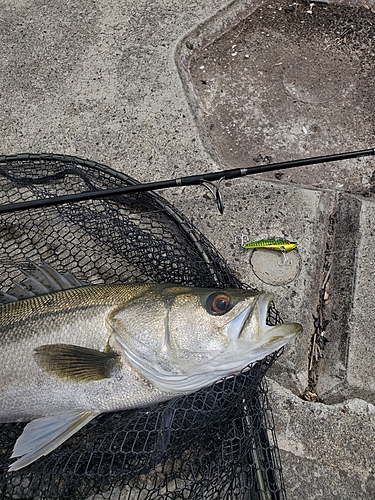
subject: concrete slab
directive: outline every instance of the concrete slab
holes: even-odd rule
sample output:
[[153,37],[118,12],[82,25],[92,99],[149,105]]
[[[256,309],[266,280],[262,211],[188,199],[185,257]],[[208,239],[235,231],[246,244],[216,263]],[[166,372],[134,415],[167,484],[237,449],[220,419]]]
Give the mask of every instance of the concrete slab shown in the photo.
[[199,136],[189,109],[174,62],[175,47],[182,35],[225,6],[226,0],[193,1],[181,8],[179,0],[154,1],[144,0],[134,2],[127,0],[55,2],[51,5],[37,0],[28,1],[1,2],[0,107],[0,149],[3,154],[26,152],[48,152],[70,154],[102,162],[144,181],[168,178],[214,168],[211,159],[200,145]]
[[349,396],[353,397],[357,396],[375,404],[375,383],[374,364],[375,354],[374,345],[375,303],[374,294],[375,272],[374,228],[375,214],[375,202],[366,200],[362,202],[359,224],[360,239],[357,249],[357,257],[355,271],[355,285],[352,312],[350,319],[350,347],[348,355],[347,378]]
[[372,437],[375,431],[375,406],[358,398],[333,405],[313,404],[303,401],[275,382],[269,380],[269,395],[274,414],[275,424],[284,472],[285,484],[289,499],[303,498],[307,500],[350,500],[354,499],[369,500],[375,498],[375,477],[374,473],[375,449]]
[[[375,142],[375,123],[373,110],[375,57],[375,3],[371,1],[362,6],[360,2],[335,4],[299,2],[293,4],[287,0],[273,2],[253,2],[247,17],[239,20],[232,28],[218,36],[215,32],[209,41],[207,34],[217,26],[214,18],[204,27],[206,43],[194,51],[187,68],[193,82],[193,92],[189,93],[200,124],[204,130],[203,135],[206,147],[213,151],[216,159],[228,165],[247,167],[262,162],[267,163],[372,147]],[[343,162],[339,165],[316,166],[280,173],[284,181],[357,193],[371,192],[374,160],[370,158]],[[195,32],[185,38],[185,44],[193,43]],[[273,172],[267,177],[275,178]]]
[[[375,129],[373,112],[374,0],[365,2],[370,9],[355,7],[354,22],[326,5],[278,2],[263,12],[269,28],[265,34],[256,9],[263,2],[214,0],[184,2],[173,0],[111,0],[56,2],[46,5],[38,0],[17,0],[1,4],[0,153],[49,152],[71,154],[102,162],[145,182],[232,167],[249,158],[252,163],[274,161],[373,146]],[[343,400],[352,386],[351,396],[373,397],[372,350],[368,351],[368,333],[373,331],[372,281],[374,257],[372,247],[373,201],[335,192],[348,190],[373,195],[375,163],[368,158],[338,166],[327,165],[261,180],[249,179],[223,184],[226,212],[221,218],[204,188],[186,188],[163,193],[209,237],[244,281],[275,292],[275,301],[285,320],[300,320],[305,326],[304,336],[288,348],[271,375],[298,395],[307,387],[310,337],[315,333],[312,316],[321,302],[322,286],[331,265],[325,315],[341,307],[336,319],[330,314],[330,342],[324,352],[316,388],[328,401]],[[374,498],[373,408],[362,401],[332,406],[304,402],[290,392],[273,385],[270,392],[282,455],[288,498]],[[299,241],[298,251],[289,257],[296,266],[296,275],[278,273],[277,279],[251,255],[239,246],[245,237],[256,238],[283,236]],[[210,76],[208,62],[199,63],[199,53],[189,71],[190,57],[218,37],[221,50],[217,50],[217,60],[226,71],[224,91],[207,92],[219,83],[217,75]],[[280,51],[287,34],[276,30],[279,17],[293,21],[295,45],[289,42],[290,53]],[[257,102],[242,102],[251,82],[272,83],[267,96],[258,89]],[[215,145],[209,139],[224,116],[236,119],[235,127],[222,129],[224,139]],[[328,73],[334,56],[332,79],[321,84],[309,65],[296,66],[297,59],[310,58],[319,74]],[[224,92],[236,106],[235,113],[221,106]],[[247,15],[257,16],[254,29],[243,29]],[[314,189],[280,183],[278,178],[311,185]],[[302,33],[296,29],[299,20],[307,29]],[[248,64],[253,59],[258,63],[258,70]],[[319,25],[328,29],[322,39]],[[283,86],[276,87],[282,75]],[[319,39],[327,43],[319,48]]]

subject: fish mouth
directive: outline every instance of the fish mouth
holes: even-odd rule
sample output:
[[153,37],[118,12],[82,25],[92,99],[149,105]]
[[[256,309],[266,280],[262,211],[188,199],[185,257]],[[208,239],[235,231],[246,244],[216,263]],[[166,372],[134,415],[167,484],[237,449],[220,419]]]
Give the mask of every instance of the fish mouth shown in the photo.
[[[277,349],[276,344],[281,344],[280,347],[286,343],[290,338],[295,336],[302,332],[302,326],[297,323],[277,323],[278,318],[271,309],[273,306],[273,293],[263,292],[259,296],[255,304],[250,305],[228,324],[224,327],[223,332],[228,338],[235,342],[240,341],[245,341],[255,345],[259,344],[265,347],[269,344],[274,346],[271,352]],[[276,321],[276,324],[269,324]]]
[[280,343],[280,348],[291,339],[301,333],[303,329],[299,323],[283,323],[281,322],[274,325],[269,324],[271,306],[273,307],[273,293],[263,293],[259,298],[257,304],[259,319],[259,323],[262,330],[261,333],[260,340],[265,344],[267,343],[274,346],[272,352],[277,349],[274,348]]
[[[222,361],[221,370],[227,370],[227,375],[231,376],[240,373],[243,369],[248,368],[254,363],[263,359],[269,355],[279,350],[293,338],[302,332],[303,328],[299,323],[280,323],[281,320],[273,305],[273,293],[261,292],[255,304],[250,305],[228,324],[224,328],[224,332],[232,341],[232,347],[234,351],[240,353],[242,350],[243,356],[239,354],[229,362]],[[277,322],[273,325],[271,322]]]

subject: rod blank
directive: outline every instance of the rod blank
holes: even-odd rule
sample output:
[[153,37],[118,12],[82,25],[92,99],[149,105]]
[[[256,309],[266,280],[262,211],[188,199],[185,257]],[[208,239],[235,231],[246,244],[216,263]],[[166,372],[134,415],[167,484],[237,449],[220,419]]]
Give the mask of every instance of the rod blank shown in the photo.
[[221,179],[228,180],[256,174],[323,163],[375,155],[375,148],[371,148],[365,150],[308,158],[278,163],[220,171],[212,173],[188,176],[175,179],[130,185],[119,188],[96,191],[90,191],[56,197],[4,205],[0,206],[0,213],[7,213],[57,205],[94,199],[109,198],[116,196],[147,191],[152,191],[174,187],[185,186],[198,185],[205,181],[208,182],[218,181]]

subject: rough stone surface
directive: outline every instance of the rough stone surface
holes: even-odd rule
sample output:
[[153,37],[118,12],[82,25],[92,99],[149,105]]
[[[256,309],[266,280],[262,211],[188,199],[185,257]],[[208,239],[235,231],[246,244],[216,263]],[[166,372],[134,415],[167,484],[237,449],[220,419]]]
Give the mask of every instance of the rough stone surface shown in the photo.
[[375,405],[375,375],[373,371],[375,355],[374,340],[375,334],[374,330],[375,320],[374,295],[375,269],[374,231],[375,211],[375,202],[363,201],[361,207],[359,222],[360,239],[357,249],[357,259],[355,271],[355,284],[352,313],[350,319],[350,346],[348,358],[347,379],[350,397],[360,396]]
[[[364,387],[358,392],[359,387],[351,389],[348,380],[348,367],[355,360],[358,353],[354,352],[353,347],[355,341],[352,330],[352,315],[359,306],[363,312],[363,304],[354,305],[354,298],[357,292],[356,280],[357,266],[359,261],[358,248],[361,230],[361,211],[364,200],[352,195],[340,193],[328,227],[326,262],[329,266],[330,274],[326,288],[327,295],[325,300],[321,300],[323,321],[327,322],[325,329],[325,335],[328,340],[324,350],[324,356],[319,363],[319,378],[317,382],[317,392],[325,402],[330,403],[341,401],[350,397],[366,397]],[[371,317],[371,306],[367,313]],[[362,336],[358,341],[363,342]]]
[[[264,2],[247,17],[214,41],[195,51],[190,64],[190,72],[193,79],[201,125],[206,129],[205,141],[221,161],[239,167],[248,167],[261,162],[276,162],[343,151],[368,148],[375,140],[375,123],[373,114],[375,55],[375,33],[373,1],[361,6],[298,2],[292,3],[286,0],[269,3]],[[360,193],[368,192],[372,186],[373,161],[365,158],[360,160],[352,160],[333,165],[315,166],[281,172],[284,180],[317,187]]]
[[211,0],[207,2],[191,2],[182,9],[179,0],[155,1],[145,0],[136,2],[111,0],[107,2],[87,0],[58,1],[51,4],[36,0],[29,2],[19,0],[10,2],[2,0],[1,5],[0,33],[1,37],[0,112],[0,142],[2,154],[25,152],[48,152],[70,154],[99,161],[126,172],[139,180],[161,179],[214,168],[211,160],[200,145],[199,136],[185,98],[173,59],[176,46],[181,36],[225,5],[225,0]]
[[[336,5],[255,1],[195,0],[185,3],[175,0],[78,0],[49,2],[17,0],[0,0],[0,154],[49,152],[70,154],[104,163],[145,182],[239,166],[374,147],[374,53],[375,35],[374,0]],[[169,190],[162,193],[190,218],[209,237],[244,281],[275,293],[275,302],[284,319],[302,322],[305,330],[274,367],[271,376],[294,393],[270,381],[270,390],[289,499],[373,499],[375,495],[374,456],[374,356],[373,345],[374,221],[375,159],[363,158],[342,163],[316,166],[262,177],[221,183],[225,204],[225,216],[219,215],[209,193],[202,187]],[[298,241],[299,247],[289,258],[301,261],[293,280],[259,279],[267,269],[240,246],[245,240],[283,236]],[[319,303],[323,310],[328,342],[319,361],[315,389],[321,399],[334,405],[306,402],[298,397],[311,382],[308,373],[310,340]],[[320,291],[330,269],[326,298]],[[278,255],[265,257],[267,266]]]
[[291,392],[269,379],[270,393],[282,462],[288,498],[293,499],[303,498],[307,500],[323,499],[328,500],[371,499],[375,497],[375,478],[374,474],[375,452],[374,442],[372,438],[375,426],[375,406],[360,399],[354,399],[333,405],[303,402]]

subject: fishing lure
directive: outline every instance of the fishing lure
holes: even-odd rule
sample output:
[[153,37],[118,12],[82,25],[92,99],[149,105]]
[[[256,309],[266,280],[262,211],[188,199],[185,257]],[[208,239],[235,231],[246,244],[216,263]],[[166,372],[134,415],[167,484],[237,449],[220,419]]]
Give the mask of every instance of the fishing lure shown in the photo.
[[266,248],[283,252],[289,252],[297,247],[297,242],[291,242],[287,240],[281,239],[264,239],[252,242],[247,242],[242,246],[247,249],[252,248]]

